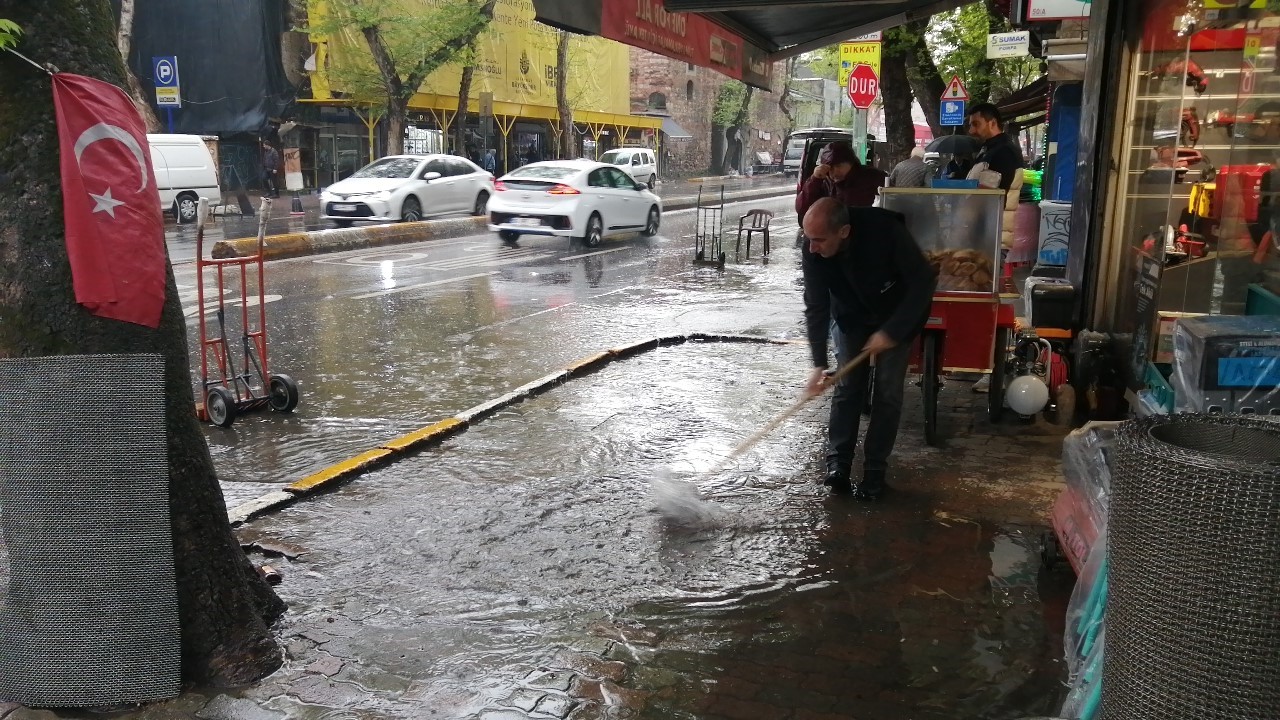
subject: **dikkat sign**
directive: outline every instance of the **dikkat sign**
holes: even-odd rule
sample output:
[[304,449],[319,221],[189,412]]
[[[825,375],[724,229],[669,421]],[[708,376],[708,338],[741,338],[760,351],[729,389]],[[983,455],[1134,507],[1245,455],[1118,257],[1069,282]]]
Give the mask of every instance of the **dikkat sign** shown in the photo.
[[840,63],[838,81],[842,87],[847,87],[850,74],[853,68],[860,64],[870,65],[878,76],[881,70],[881,56],[882,42],[877,41],[842,42],[839,49],[839,57]]

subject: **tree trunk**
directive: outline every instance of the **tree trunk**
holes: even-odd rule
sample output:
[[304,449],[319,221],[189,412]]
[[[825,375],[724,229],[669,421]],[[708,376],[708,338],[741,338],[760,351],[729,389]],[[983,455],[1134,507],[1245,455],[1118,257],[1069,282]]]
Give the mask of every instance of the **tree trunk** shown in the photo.
[[121,0],[120,18],[117,33],[117,44],[125,69],[128,91],[138,112],[150,133],[163,132],[156,113],[147,100],[137,76],[129,65],[131,46],[134,11],[134,0]]
[[574,135],[573,116],[568,97],[568,80],[567,76],[569,65],[571,35],[565,31],[560,31],[557,48],[556,93],[559,128],[559,154],[561,159],[570,159],[576,155],[573,151]]
[[392,99],[389,103],[385,117],[386,136],[386,155],[398,155],[404,153],[405,130],[407,122],[407,100],[400,100]]
[[888,168],[907,158],[915,143],[914,134],[914,121],[912,117],[912,91],[907,74],[906,58],[911,48],[899,43],[891,43],[883,47],[882,70],[880,84],[886,129],[887,163]]
[[[157,329],[92,316],[75,302],[64,234],[57,134],[49,77],[7,53],[0,53],[0,156],[13,181],[0,186],[0,355],[14,357],[74,354],[158,353],[166,358],[165,384],[172,526],[182,639],[183,677],[188,684],[237,685],[259,679],[279,667],[282,657],[269,625],[284,612],[284,604],[257,574],[233,535],[208,449],[195,417],[186,323],[170,268],[161,326]],[[126,72],[113,37],[113,14],[108,0],[0,0],[0,16],[16,21],[25,31],[21,50],[66,72],[99,78],[123,87]]]
[[[463,66],[461,76],[458,95],[458,112],[454,119],[453,133],[454,141],[453,153],[466,157],[466,133],[470,92],[474,74],[474,56],[471,61]],[[470,49],[474,55],[475,49],[473,44]]]
[[908,23],[906,30],[912,34],[912,47],[905,55],[907,66],[907,75],[914,95],[922,109],[935,137],[950,133],[950,128],[941,127],[940,114],[940,99],[946,88],[946,81],[942,79],[925,40],[925,36],[928,26],[928,20],[921,20]]
[[787,121],[787,130],[788,134],[796,129],[796,123],[791,96],[798,59],[797,57],[791,57],[786,62],[786,78],[779,102],[779,108]]
[[745,91],[742,102],[734,118],[732,127],[736,130],[734,134],[735,139],[728,142],[726,155],[727,159],[725,164],[730,168],[743,171],[745,142],[744,135],[747,130],[747,123],[750,113],[750,107],[753,97],[754,87],[747,85]]

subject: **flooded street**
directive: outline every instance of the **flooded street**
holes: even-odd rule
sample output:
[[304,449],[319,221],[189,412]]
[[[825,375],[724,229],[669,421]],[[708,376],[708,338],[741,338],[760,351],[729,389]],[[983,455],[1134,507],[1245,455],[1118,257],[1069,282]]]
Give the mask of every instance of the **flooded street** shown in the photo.
[[[506,718],[522,704],[606,710],[576,717],[798,718],[813,717],[1011,718],[1047,712],[1057,702],[1061,620],[1070,578],[1039,571],[1037,530],[958,515],[945,474],[918,472],[941,453],[908,449],[892,478],[897,491],[890,501],[871,507],[827,495],[819,485],[822,414],[816,406],[717,476],[705,472],[754,427],[743,418],[768,417],[795,399],[791,366],[804,361],[803,348],[691,344],[642,354],[502,412],[443,445],[250,525],[241,537],[282,542],[303,550],[297,561],[273,560],[286,576],[281,591],[292,607],[285,629],[291,660],[277,678],[246,694],[289,717],[338,717],[326,711],[344,707],[351,717]],[[692,522],[655,494],[655,478],[688,491],[712,498]],[[919,429],[909,428],[903,446],[919,444]],[[316,665],[342,668],[330,677],[316,674]]]

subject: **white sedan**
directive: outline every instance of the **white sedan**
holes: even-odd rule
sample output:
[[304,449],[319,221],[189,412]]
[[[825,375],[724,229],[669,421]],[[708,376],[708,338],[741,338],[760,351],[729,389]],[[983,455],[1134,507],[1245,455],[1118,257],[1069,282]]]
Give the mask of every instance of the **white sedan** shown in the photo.
[[662,200],[617,166],[586,160],[537,162],[524,166],[498,179],[494,185],[495,193],[489,204],[490,230],[497,232],[502,240],[513,243],[522,234],[579,238],[587,247],[595,247],[604,238],[612,235],[639,232],[646,236],[657,235],[662,211]]
[[328,187],[321,194],[322,219],[333,221],[338,227],[349,227],[355,221],[416,221],[428,216],[460,212],[483,215],[493,191],[493,176],[465,158],[449,155],[396,155],[378,159],[347,178]]

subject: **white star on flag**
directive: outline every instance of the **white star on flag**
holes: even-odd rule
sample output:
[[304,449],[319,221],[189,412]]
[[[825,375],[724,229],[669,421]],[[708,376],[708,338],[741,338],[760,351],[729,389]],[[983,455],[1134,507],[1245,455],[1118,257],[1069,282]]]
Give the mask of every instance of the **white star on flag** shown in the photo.
[[91,193],[88,194],[95,200],[95,206],[92,211],[94,213],[105,211],[113,218],[115,218],[114,210],[116,206],[125,204],[125,202],[112,199],[110,186],[102,195]]

